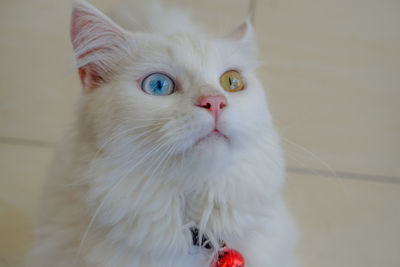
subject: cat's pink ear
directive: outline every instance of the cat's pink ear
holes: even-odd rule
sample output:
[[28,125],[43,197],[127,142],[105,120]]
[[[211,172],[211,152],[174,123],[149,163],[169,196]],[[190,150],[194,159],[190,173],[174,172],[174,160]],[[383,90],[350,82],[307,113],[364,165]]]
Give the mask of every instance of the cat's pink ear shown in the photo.
[[244,53],[250,56],[254,56],[257,52],[257,47],[254,30],[252,25],[251,22],[251,18],[249,17],[245,22],[240,25],[234,30],[226,37],[229,40],[236,42]]
[[254,41],[254,30],[249,17],[245,22],[240,25],[235,29],[227,36],[228,38],[229,39],[237,41],[243,41],[245,42],[250,41]]
[[84,1],[79,1],[74,3],[72,11],[71,26],[70,33],[80,78],[84,88],[90,91],[96,88],[103,83],[107,81],[111,74],[116,70],[118,61],[127,54],[129,50],[126,38],[126,32],[93,6]]

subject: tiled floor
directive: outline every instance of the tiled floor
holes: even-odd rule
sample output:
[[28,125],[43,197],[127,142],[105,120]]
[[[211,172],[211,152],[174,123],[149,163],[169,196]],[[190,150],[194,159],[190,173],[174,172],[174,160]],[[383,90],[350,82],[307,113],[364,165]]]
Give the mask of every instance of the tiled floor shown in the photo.
[[[400,84],[400,2],[389,0],[323,0],[259,0],[257,8],[255,24],[264,65],[259,72],[266,86],[275,120],[282,135],[288,162],[288,182],[285,193],[298,223],[302,236],[298,253],[305,267],[357,267],[400,266]],[[0,266],[18,266],[31,238],[31,223],[36,211],[41,186],[55,144],[72,120],[74,102],[79,94],[79,84],[70,58],[71,52],[68,32],[70,1],[28,0],[1,0],[0,5],[0,248]],[[245,17],[246,1],[233,0],[199,1],[170,0],[192,9],[196,18],[220,33],[236,26]],[[107,10],[114,1],[92,0],[99,8]]]

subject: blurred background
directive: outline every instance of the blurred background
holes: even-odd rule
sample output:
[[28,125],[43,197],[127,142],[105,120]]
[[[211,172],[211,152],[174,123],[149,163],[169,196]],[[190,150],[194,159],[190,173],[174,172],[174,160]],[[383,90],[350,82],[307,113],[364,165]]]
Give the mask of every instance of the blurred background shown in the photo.
[[[400,266],[400,24],[400,0],[259,0],[257,4],[255,24],[263,66],[258,71],[267,91],[269,104],[285,148],[288,172],[285,196],[298,224],[301,234],[300,244],[297,252],[303,267],[357,267]],[[80,93],[80,84],[74,66],[69,36],[70,0],[0,0],[0,266],[20,266],[22,258],[32,239],[31,231],[43,182],[54,147],[73,120],[74,105]],[[165,0],[189,8],[195,19],[216,34],[226,34],[246,18],[248,2],[241,0]],[[90,0],[92,4],[105,11],[112,9],[116,1],[106,0]]]

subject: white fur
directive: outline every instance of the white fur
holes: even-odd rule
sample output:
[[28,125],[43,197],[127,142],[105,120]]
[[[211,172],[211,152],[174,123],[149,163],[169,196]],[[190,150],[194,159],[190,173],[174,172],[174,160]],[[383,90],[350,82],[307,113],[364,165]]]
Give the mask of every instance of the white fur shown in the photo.
[[[215,244],[224,239],[230,247],[236,249],[245,257],[246,267],[294,267],[292,250],[295,242],[295,230],[280,193],[284,178],[284,164],[278,137],[272,124],[262,86],[254,73],[257,62],[250,23],[242,25],[230,38],[214,39],[196,31],[197,27],[185,20],[185,27],[172,30],[182,22],[180,16],[155,16],[163,25],[157,31],[152,20],[151,33],[144,27],[132,32],[125,31],[87,3],[79,2],[74,5],[74,11],[85,11],[87,15],[75,17],[77,23],[83,23],[80,32],[72,38],[79,68],[91,63],[104,77],[104,83],[91,92],[84,91],[79,102],[78,118],[71,135],[58,149],[46,187],[34,246],[25,264],[32,267],[61,266],[201,267],[208,266],[215,252],[192,247],[190,227],[197,226]],[[168,96],[154,96],[144,93],[140,88],[140,79],[152,72],[168,73],[177,82],[178,92]],[[217,127],[230,141],[213,138],[197,142],[214,128],[214,120],[207,110],[195,106],[199,97],[208,94],[226,96],[228,104],[221,112]],[[219,76],[230,68],[240,71],[246,83],[246,90],[230,94],[219,86]],[[136,9],[141,18],[149,19],[142,10]]]

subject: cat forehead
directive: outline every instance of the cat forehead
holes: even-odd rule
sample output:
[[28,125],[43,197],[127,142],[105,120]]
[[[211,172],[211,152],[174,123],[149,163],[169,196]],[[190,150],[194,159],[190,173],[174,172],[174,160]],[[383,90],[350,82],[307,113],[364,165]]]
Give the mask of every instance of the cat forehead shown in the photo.
[[171,35],[167,37],[170,42],[171,47],[171,51],[177,58],[184,52],[189,53],[201,59],[206,59],[215,57],[215,55],[219,54],[219,48],[216,43],[209,39],[190,35],[179,34],[175,35]]
[[215,71],[222,71],[227,68],[240,68],[242,60],[232,56],[233,44],[229,42],[225,42],[201,36],[195,36],[187,34],[177,34],[165,36],[143,34],[133,36],[133,48],[134,60],[133,64],[139,65],[150,70],[155,67],[161,67],[165,71],[175,76],[179,76],[179,72],[184,72],[187,74],[194,73],[198,74],[200,72],[205,75],[208,73],[215,74]]

